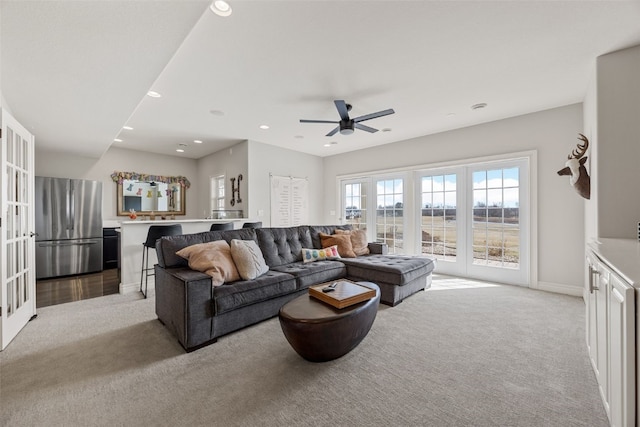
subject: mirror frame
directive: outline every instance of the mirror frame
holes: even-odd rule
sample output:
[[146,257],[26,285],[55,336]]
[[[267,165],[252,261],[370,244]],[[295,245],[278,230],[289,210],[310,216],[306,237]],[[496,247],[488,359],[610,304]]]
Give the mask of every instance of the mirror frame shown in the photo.
[[[151,182],[157,182],[169,184],[180,184],[180,209],[173,211],[154,211],[154,214],[158,216],[179,215],[186,215],[186,189],[190,187],[190,183],[186,178],[181,176],[175,177],[168,177],[149,175],[139,174],[132,172],[114,172],[111,176],[117,187],[117,204],[117,216],[129,216],[129,211],[124,211],[124,195],[123,184],[124,180],[133,180]],[[150,215],[151,211],[136,211],[136,215]]]

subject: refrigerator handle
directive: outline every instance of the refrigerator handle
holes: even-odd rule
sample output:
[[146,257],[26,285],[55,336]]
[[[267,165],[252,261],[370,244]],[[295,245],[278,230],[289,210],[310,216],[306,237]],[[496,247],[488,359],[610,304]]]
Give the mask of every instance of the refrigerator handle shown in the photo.
[[72,180],[71,180],[70,185],[70,193],[69,198],[70,210],[69,224],[68,228],[71,230],[74,230],[75,218],[75,187]]

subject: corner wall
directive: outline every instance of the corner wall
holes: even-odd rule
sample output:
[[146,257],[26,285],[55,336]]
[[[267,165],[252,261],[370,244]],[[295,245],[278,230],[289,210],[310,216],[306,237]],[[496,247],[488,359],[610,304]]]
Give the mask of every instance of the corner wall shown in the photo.
[[638,105],[640,98],[640,45],[598,57],[596,74],[597,84],[597,168],[592,175],[592,181],[597,180],[598,191],[596,200],[598,237],[637,239],[637,225],[640,220],[640,179],[638,175],[638,164],[640,157],[640,109]]
[[271,191],[270,184],[270,174],[284,176],[290,176],[308,179],[309,200],[309,224],[321,224],[323,219],[323,161],[321,157],[307,154],[253,141],[249,141],[248,173],[245,177],[248,187],[249,217],[263,222],[264,227],[270,226],[271,222],[270,208],[271,204],[270,195]]
[[[577,134],[582,130],[582,104],[575,104],[558,108],[391,144],[324,158],[324,184],[325,194],[322,209],[325,223],[335,223],[339,215],[339,209],[336,177],[340,175],[421,165],[427,166],[434,164],[523,151],[536,150],[538,157],[537,206],[531,206],[537,211],[538,283],[531,286],[581,295],[583,272],[584,242],[584,201],[569,185],[568,178],[558,176],[557,171],[563,168],[568,154],[575,146]],[[330,216],[330,211],[336,211],[336,216]]]

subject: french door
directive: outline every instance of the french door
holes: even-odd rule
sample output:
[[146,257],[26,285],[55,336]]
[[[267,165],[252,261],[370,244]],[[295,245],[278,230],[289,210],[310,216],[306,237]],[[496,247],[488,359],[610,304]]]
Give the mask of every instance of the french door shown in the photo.
[[489,162],[443,169],[426,170],[418,174],[419,233],[420,253],[438,259],[437,272],[528,286],[529,282],[529,170],[527,158],[513,160]]
[[405,253],[405,211],[404,207],[405,181],[404,177],[399,175],[387,175],[374,177],[360,178],[342,181],[342,199],[341,203],[342,209],[341,220],[356,229],[373,230],[367,233],[370,240],[387,244],[389,253],[396,254]]
[[0,165],[1,210],[0,237],[0,275],[1,281],[0,304],[0,349],[5,349],[9,343],[36,313],[35,289],[34,224],[34,137],[11,116],[2,110],[2,123]]

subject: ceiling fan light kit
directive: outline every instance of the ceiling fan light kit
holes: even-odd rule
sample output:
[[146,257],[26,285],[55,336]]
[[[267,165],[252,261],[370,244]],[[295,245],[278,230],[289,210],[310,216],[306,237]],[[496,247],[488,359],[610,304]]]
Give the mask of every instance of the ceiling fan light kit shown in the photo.
[[333,123],[339,125],[331,131],[325,136],[329,137],[334,135],[338,132],[342,135],[350,135],[354,133],[355,129],[363,130],[370,133],[374,133],[379,130],[362,124],[360,122],[396,113],[393,109],[389,109],[364,115],[351,119],[348,113],[352,109],[352,105],[348,104],[343,100],[333,100],[340,117],[340,121],[316,120],[311,120],[301,119],[300,123]]

